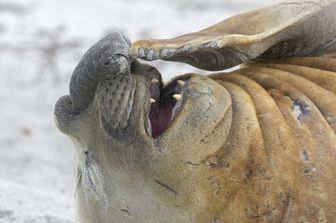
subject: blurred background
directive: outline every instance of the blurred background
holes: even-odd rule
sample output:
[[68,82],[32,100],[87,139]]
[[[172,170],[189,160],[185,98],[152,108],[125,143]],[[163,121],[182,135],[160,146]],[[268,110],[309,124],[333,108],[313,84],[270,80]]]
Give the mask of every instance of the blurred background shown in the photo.
[[[89,47],[111,31],[120,31],[132,41],[142,38],[167,38],[202,29],[235,14],[265,6],[277,2],[277,0],[160,0],[95,0],[0,0],[0,153],[0,223],[15,222],[63,223],[74,222],[73,198],[74,182],[74,150],[70,140],[58,131],[53,121],[53,110],[56,100],[61,96],[68,93],[68,86],[71,73],[81,56]],[[154,62],[154,66],[158,67],[166,80],[178,74],[195,71],[203,74],[207,73],[186,65],[167,62]]]

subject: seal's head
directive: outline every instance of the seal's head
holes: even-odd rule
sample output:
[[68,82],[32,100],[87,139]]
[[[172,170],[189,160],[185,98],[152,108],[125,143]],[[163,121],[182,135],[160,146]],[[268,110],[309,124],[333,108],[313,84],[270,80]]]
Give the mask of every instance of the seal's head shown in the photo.
[[[73,73],[70,85],[70,95],[60,98],[55,108],[56,122],[59,128],[73,139],[77,149],[77,181],[76,200],[79,222],[94,222],[98,219],[103,219],[99,222],[110,222],[110,218],[117,222],[147,222],[168,219],[172,222],[186,222],[195,217],[203,210],[209,208],[207,199],[211,199],[206,193],[207,189],[203,186],[207,176],[200,167],[204,159],[219,149],[230,128],[231,118],[231,102],[229,93],[212,79],[193,74],[180,76],[164,86],[159,73],[155,68],[141,63],[128,55],[129,41],[118,33],[112,33],[97,43],[86,53]],[[205,145],[212,149],[204,150]]]

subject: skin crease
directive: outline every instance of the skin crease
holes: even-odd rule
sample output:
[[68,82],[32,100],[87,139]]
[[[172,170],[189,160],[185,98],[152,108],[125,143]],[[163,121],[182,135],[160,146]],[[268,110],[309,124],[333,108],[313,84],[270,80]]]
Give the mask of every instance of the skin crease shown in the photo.
[[[167,40],[140,40],[131,45],[129,41],[119,33],[113,33],[101,40],[86,53],[75,70],[70,85],[70,96],[64,96],[56,103],[55,118],[58,128],[72,139],[76,148],[77,160],[77,169],[75,201],[77,223],[105,223],[172,223],[219,223],[254,222],[297,223],[334,222],[336,218],[336,147],[336,90],[335,27],[336,1],[302,1],[288,2],[231,18],[202,31]],[[154,54],[147,55],[152,50],[158,59],[181,61],[206,69],[217,70],[246,62],[241,68],[230,73],[216,73],[206,77],[195,74],[180,76],[171,81],[184,80],[182,108],[164,133],[155,139],[147,131],[147,116],[150,106],[149,86],[154,78],[161,80],[159,72],[154,68],[139,61],[137,56],[150,61]],[[216,47],[209,46],[209,38],[225,41]],[[160,58],[160,52],[165,49],[172,53],[168,57]],[[139,49],[144,49],[144,55],[138,55]],[[192,50],[186,47],[192,41]],[[182,47],[185,51],[177,52]],[[256,28],[250,29],[252,23]]]

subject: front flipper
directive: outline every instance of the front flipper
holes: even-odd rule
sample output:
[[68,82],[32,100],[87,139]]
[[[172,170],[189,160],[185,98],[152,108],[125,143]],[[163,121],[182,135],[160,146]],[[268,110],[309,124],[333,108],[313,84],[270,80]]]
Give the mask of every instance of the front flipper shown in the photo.
[[170,39],[156,40],[152,39],[135,41],[130,49],[130,54],[135,57],[150,61],[160,59],[171,61],[183,62],[205,70],[221,70],[229,68],[254,59],[271,59],[295,56],[320,55],[335,50],[336,36],[336,0],[315,0],[309,1],[299,0],[293,1],[293,0],[251,12],[246,13],[230,18],[198,32],[188,34],[178,37]]

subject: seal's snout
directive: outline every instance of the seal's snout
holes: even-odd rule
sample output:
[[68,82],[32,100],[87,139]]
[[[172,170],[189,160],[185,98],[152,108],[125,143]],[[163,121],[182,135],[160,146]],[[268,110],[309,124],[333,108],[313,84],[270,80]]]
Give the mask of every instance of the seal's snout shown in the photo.
[[[119,81],[123,82],[130,79],[130,67],[133,60],[129,57],[128,52],[130,44],[130,41],[120,33],[116,32],[113,32],[99,41],[94,45],[84,54],[79,63],[74,70],[71,77],[70,86],[70,95],[61,98],[55,108],[55,118],[57,123],[65,133],[70,134],[68,126],[74,127],[73,120],[77,118],[83,111],[87,109],[94,100],[99,83],[107,77]],[[116,76],[123,76],[128,77],[119,80]],[[125,85],[129,87],[130,83],[129,81]]]

